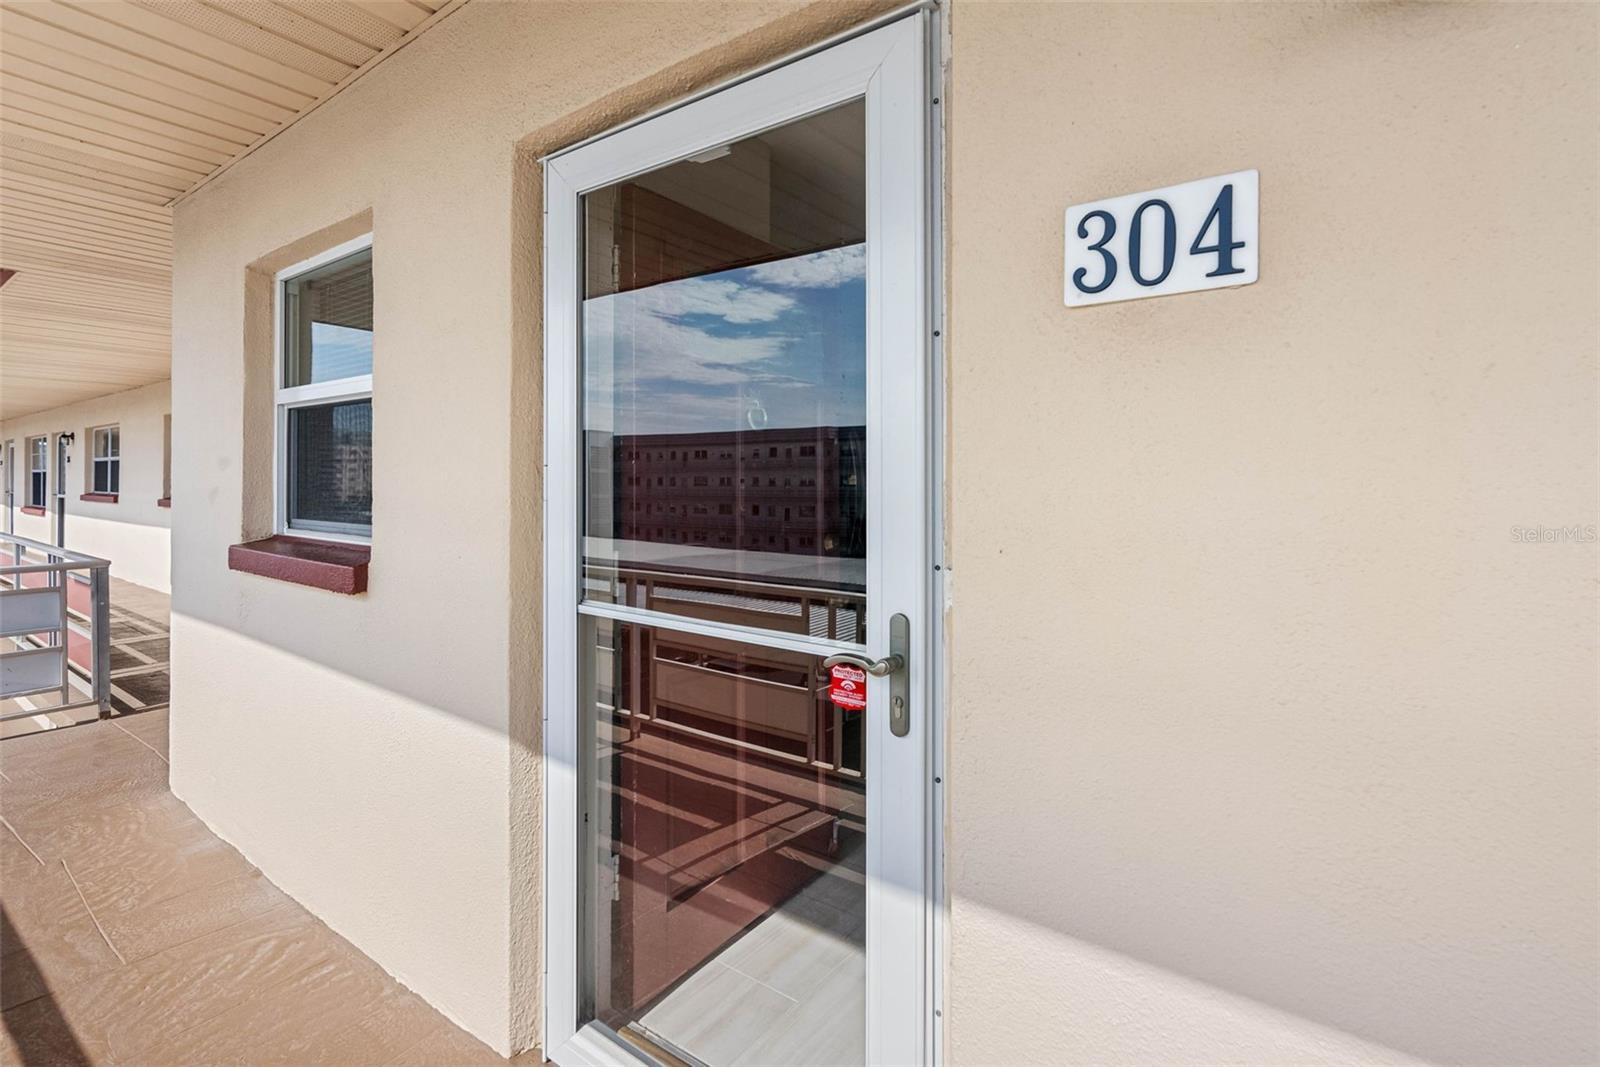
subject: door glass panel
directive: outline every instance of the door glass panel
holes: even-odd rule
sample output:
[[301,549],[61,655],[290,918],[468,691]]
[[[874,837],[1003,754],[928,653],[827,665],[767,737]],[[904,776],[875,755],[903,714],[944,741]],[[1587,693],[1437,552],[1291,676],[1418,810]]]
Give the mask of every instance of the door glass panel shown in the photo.
[[853,642],[864,640],[866,620],[865,232],[864,105],[858,100],[584,196],[583,394],[585,599]]
[[860,1064],[865,1057],[865,715],[830,702],[826,671],[814,656],[585,616],[580,619],[582,725],[580,747],[587,763],[583,806],[585,1017],[684,1058],[707,1064]]

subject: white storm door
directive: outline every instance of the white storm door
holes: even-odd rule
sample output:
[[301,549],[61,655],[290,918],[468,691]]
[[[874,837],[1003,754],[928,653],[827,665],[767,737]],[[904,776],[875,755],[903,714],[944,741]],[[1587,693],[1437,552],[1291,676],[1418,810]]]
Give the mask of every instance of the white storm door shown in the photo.
[[654,1052],[704,1064],[920,1064],[930,1061],[931,568],[927,13],[919,12],[547,159],[545,170],[545,1052],[558,1063],[647,1062]]

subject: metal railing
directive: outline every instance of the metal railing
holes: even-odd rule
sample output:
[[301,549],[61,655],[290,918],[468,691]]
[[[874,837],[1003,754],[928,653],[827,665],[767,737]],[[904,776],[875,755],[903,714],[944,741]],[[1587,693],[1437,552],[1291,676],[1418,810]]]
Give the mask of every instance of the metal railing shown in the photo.
[[[10,534],[0,533],[0,701],[22,701],[23,710],[0,710],[0,722],[97,706],[100,718],[110,713],[110,561]],[[56,693],[56,703],[34,705],[29,698]]]

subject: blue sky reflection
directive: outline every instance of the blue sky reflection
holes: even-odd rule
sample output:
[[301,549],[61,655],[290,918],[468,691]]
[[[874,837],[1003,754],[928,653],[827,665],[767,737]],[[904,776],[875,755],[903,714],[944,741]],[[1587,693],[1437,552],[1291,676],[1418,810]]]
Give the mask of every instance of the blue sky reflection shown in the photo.
[[372,368],[372,331],[313,320],[311,327],[311,373],[305,384],[316,383],[369,374]]
[[622,434],[692,433],[865,424],[865,244],[857,244],[585,300],[584,304],[585,430]]

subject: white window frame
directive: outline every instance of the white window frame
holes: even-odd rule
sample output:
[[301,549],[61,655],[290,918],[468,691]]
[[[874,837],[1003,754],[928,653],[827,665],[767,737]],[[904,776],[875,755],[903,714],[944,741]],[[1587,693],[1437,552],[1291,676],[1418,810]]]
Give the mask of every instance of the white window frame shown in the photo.
[[[115,423],[91,428],[89,432],[90,442],[90,457],[88,486],[86,491],[93,494],[110,495],[120,495],[120,426]],[[109,468],[114,466],[117,474],[116,489],[109,488],[102,490],[96,488],[98,482],[97,473],[103,463]],[[113,433],[116,433],[117,449],[103,456],[100,453],[100,441],[105,440],[109,444]],[[106,483],[109,487],[113,483],[108,473]]]
[[284,292],[288,281],[335,261],[372,248],[374,236],[369,232],[281,270],[274,277],[273,315],[274,319],[274,531],[278,534],[330,541],[371,544],[371,526],[361,533],[353,524],[347,529],[330,528],[335,524],[295,525],[290,520],[288,486],[289,479],[288,438],[289,413],[292,409],[344,401],[370,400],[373,394],[372,375],[368,374],[299,386],[285,386]]
[[[47,508],[50,494],[49,476],[50,440],[47,434],[28,437],[25,440],[25,450],[28,462],[28,477],[26,497],[27,506],[35,508]],[[37,504],[34,499],[34,477],[39,474],[44,474],[43,491]]]

